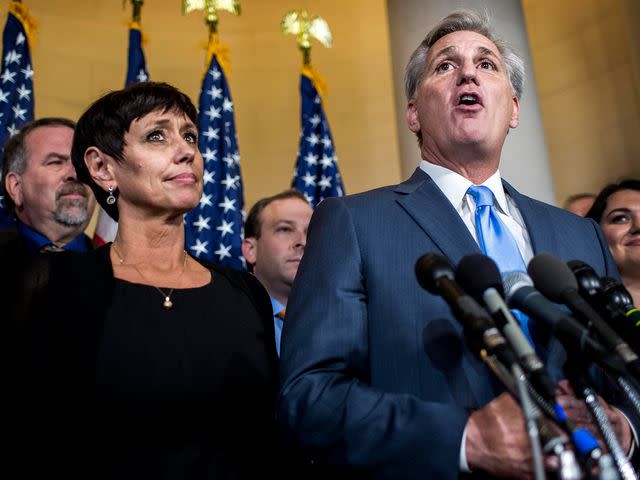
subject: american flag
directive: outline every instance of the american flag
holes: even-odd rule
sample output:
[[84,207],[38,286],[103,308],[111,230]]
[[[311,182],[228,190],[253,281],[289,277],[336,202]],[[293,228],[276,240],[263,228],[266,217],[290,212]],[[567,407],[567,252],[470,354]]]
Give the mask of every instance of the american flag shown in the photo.
[[[34,95],[33,78],[34,72],[32,68],[29,41],[27,33],[30,20],[26,7],[13,1],[9,8],[9,13],[3,34],[2,71],[0,75],[0,146],[4,146],[7,139],[14,134],[27,122],[34,119]],[[13,223],[13,218],[1,207],[0,212],[0,227],[5,227]],[[0,205],[4,205],[4,199],[0,195]]]
[[[128,62],[127,67],[127,73],[125,83],[125,87],[139,82],[147,81],[149,78],[144,52],[142,46],[142,34],[140,26],[137,22],[132,22],[129,31]],[[114,240],[119,225],[102,209],[100,209],[93,240],[96,245],[99,246]]]
[[301,131],[300,142],[292,184],[292,187],[302,192],[313,207],[317,206],[324,198],[344,195],[344,188],[341,176],[339,172],[332,136],[323,108],[322,100],[311,79],[303,73],[300,82],[301,106]]
[[204,169],[203,192],[199,205],[185,216],[185,241],[187,250],[197,257],[205,260],[239,269],[245,269],[246,265],[241,251],[244,219],[244,200],[233,108],[228,84],[216,54],[213,54],[201,88],[199,102],[199,147],[204,160]]

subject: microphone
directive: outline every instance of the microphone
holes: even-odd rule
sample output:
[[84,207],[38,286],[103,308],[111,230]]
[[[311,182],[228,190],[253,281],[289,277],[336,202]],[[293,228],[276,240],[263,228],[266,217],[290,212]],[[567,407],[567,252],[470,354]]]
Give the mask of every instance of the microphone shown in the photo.
[[597,341],[590,337],[588,330],[573,318],[567,315],[533,287],[533,283],[529,276],[522,272],[512,272],[505,277],[503,283],[507,304],[512,308],[516,308],[522,311],[527,315],[547,325],[563,345],[567,351],[584,356],[608,371],[620,375],[626,374],[626,369],[618,357],[613,356]]
[[548,375],[542,362],[523,332],[518,322],[513,316],[503,299],[503,288],[501,276],[498,267],[490,257],[480,254],[471,254],[462,258],[458,265],[455,275],[456,280],[479,304],[484,304],[495,322],[509,342],[530,382],[546,401],[555,404],[555,388]]
[[593,330],[606,347],[617,353],[636,376],[640,378],[640,360],[635,352],[631,348],[600,316],[583,298],[578,291],[578,283],[575,276],[571,270],[562,260],[555,256],[547,253],[543,253],[534,257],[529,263],[528,271],[537,289],[545,296],[553,302],[566,304],[576,316],[581,319],[588,329]]
[[506,365],[510,368],[516,361],[514,354],[508,347],[504,338],[500,333],[487,313],[474,299],[464,292],[454,279],[454,273],[452,265],[443,255],[436,253],[428,253],[421,256],[415,264],[415,272],[418,282],[424,289],[433,294],[442,296],[448,304],[455,316],[462,325],[472,351],[477,355],[482,356],[482,351],[485,350],[495,355]]
[[609,299],[611,303],[617,305],[620,309],[627,310],[633,307],[633,300],[631,295],[625,287],[620,282],[610,277],[602,277],[601,280],[603,292]]
[[[435,253],[427,253],[420,257],[415,265],[415,271],[418,282],[424,289],[433,294],[441,295],[449,305],[457,319],[462,323],[466,336],[474,353],[482,357],[483,350],[495,356],[512,372],[522,371],[519,366],[513,353],[487,313],[473,298],[466,293],[455,280],[453,268],[449,261],[443,255]],[[570,452],[564,449],[565,438],[557,434],[539,410],[535,409],[531,413],[534,418],[542,440],[549,451],[553,449],[569,456]],[[513,383],[506,380],[505,385],[517,396]]]
[[[579,286],[579,292],[602,316],[612,319],[611,325],[616,332],[627,340],[636,353],[640,346],[640,329],[638,325],[639,318],[634,321],[634,308],[630,303],[631,297],[622,285],[610,277],[600,278],[592,267],[579,260],[572,260],[566,264],[573,271]],[[607,284],[607,290],[602,286],[605,280]]]
[[623,311],[625,316],[629,318],[635,327],[640,327],[640,310],[633,305],[633,298],[626,288],[619,282],[612,278],[608,277],[603,277],[603,292],[609,299],[611,303],[616,305]]

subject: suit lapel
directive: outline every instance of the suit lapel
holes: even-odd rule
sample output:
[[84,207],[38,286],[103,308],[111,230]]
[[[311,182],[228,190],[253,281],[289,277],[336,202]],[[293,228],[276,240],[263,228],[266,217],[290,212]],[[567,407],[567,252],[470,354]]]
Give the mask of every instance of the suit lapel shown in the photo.
[[553,252],[558,250],[557,238],[554,232],[553,224],[550,218],[549,211],[540,203],[526,196],[521,194],[508,183],[503,180],[503,185],[505,189],[515,202],[523,218],[531,243],[532,248],[534,255],[546,252]]
[[463,256],[473,252],[481,253],[479,247],[469,232],[466,226],[453,206],[431,178],[425,172],[418,168],[409,179],[398,186],[395,191],[401,195],[397,201],[407,213],[421,228],[446,257],[456,266]]

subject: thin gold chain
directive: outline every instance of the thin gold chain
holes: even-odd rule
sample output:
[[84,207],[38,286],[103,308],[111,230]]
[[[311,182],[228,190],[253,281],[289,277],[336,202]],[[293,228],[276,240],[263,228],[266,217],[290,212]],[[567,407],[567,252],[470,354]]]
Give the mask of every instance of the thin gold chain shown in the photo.
[[[173,304],[171,300],[171,296],[174,292],[174,288],[172,288],[166,293],[161,289],[155,285],[151,285],[161,294],[164,299],[163,307],[168,310],[172,308]],[[114,239],[112,246],[115,253],[118,258],[121,265],[125,265],[125,260],[118,248],[116,244],[117,240],[118,239]],[[183,250],[183,259],[182,268],[180,273],[176,280],[176,281],[180,279],[186,270],[187,254],[186,250]],[[145,281],[148,282],[148,279],[142,273],[138,267],[134,263],[129,265],[134,268]]]

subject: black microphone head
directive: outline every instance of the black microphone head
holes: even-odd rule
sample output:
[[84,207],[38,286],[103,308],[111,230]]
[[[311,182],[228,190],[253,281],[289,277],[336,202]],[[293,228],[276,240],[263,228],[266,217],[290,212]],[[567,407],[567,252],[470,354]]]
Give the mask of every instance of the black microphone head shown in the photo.
[[563,303],[563,293],[572,289],[577,291],[578,285],[575,276],[571,270],[560,258],[548,253],[542,253],[535,256],[530,262],[527,270],[537,290],[541,292],[547,298],[557,303]]
[[439,279],[445,277],[450,279],[454,278],[453,266],[446,257],[441,254],[431,252],[423,255],[418,259],[415,265],[415,273],[419,284],[426,290],[433,294],[439,294],[439,288],[438,283]]
[[614,307],[621,309],[626,311],[633,306],[633,298],[626,288],[618,281],[610,277],[602,277],[601,279],[602,291]]
[[458,264],[455,274],[455,280],[464,290],[480,304],[484,304],[483,297],[483,293],[490,288],[494,288],[503,296],[503,290],[502,279],[498,268],[495,262],[488,256],[481,254],[470,254],[462,258]]
[[570,260],[567,264],[570,269],[573,273],[578,283],[579,289],[582,292],[590,296],[596,295],[601,289],[601,283],[600,278],[592,267],[580,260]]

